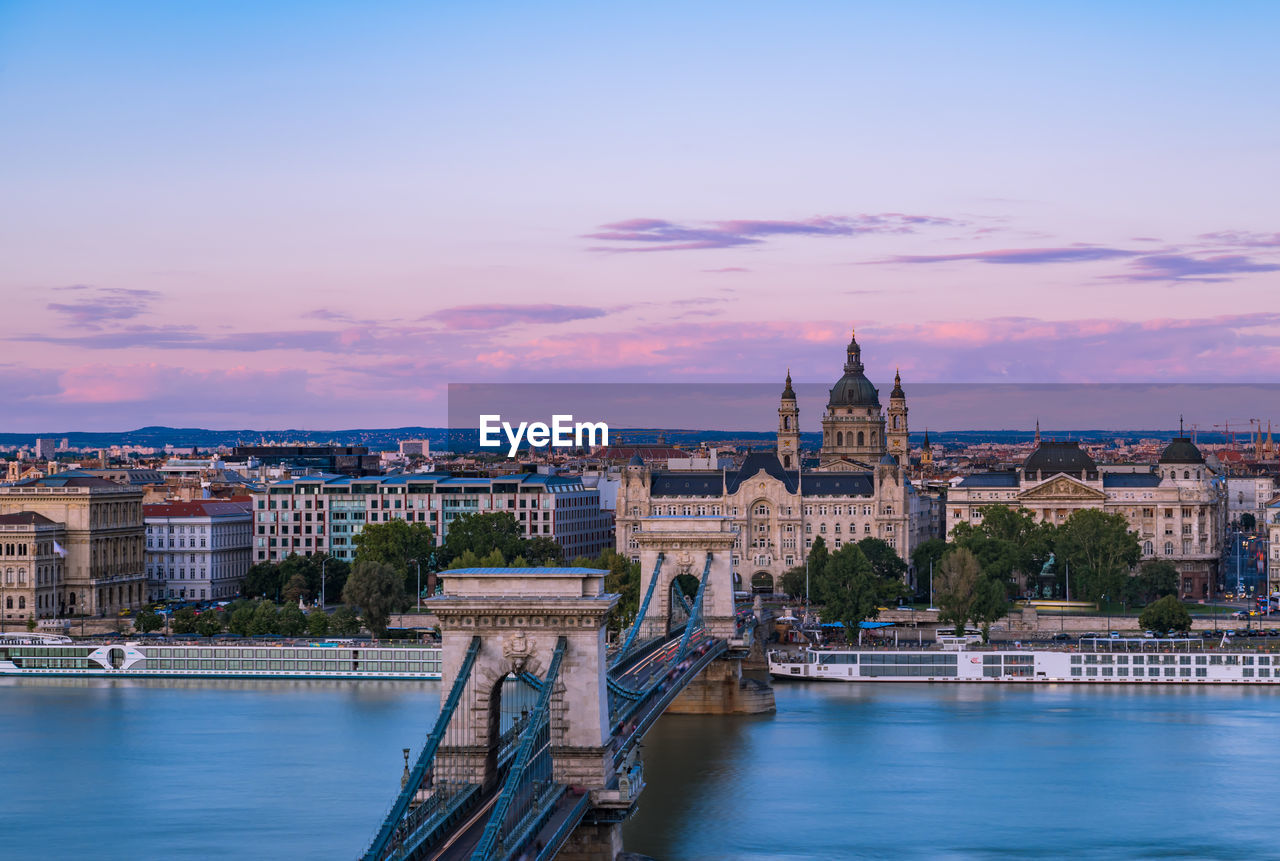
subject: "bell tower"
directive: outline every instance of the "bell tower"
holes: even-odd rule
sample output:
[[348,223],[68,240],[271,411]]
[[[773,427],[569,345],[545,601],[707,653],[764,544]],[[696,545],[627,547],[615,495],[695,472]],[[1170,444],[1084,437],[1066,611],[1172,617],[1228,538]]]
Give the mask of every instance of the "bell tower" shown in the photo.
[[903,468],[909,465],[909,454],[908,411],[904,392],[901,386],[900,373],[895,369],[894,387],[891,393],[887,414],[886,435],[888,453],[892,454]]
[[785,386],[780,399],[777,445],[778,458],[784,469],[800,469],[799,429],[798,424],[798,408],[790,374],[788,369]]

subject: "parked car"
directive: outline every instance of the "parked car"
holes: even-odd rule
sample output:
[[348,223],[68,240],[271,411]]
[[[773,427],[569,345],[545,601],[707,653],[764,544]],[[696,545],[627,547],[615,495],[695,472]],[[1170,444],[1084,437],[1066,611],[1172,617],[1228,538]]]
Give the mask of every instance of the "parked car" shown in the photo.
[[1064,632],[1054,633],[1051,639],[1054,641],[1069,641],[1073,639],[1071,635]]

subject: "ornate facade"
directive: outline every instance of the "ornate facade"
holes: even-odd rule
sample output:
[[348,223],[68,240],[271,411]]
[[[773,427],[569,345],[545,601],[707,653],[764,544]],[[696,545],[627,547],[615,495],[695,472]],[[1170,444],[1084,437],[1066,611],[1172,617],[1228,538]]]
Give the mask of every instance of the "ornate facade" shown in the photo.
[[719,519],[733,538],[732,567],[739,588],[773,592],[784,572],[801,564],[818,536],[833,550],[868,537],[883,539],[909,564],[911,551],[926,539],[941,536],[942,502],[917,491],[902,468],[908,453],[906,400],[898,380],[891,397],[888,426],[875,388],[865,376],[856,339],[850,339],[843,377],[833,386],[822,422],[823,438],[818,470],[802,470],[798,410],[789,371],[778,409],[778,452],[751,452],[738,470],[671,471],[650,469],[638,456],[625,468],[617,500],[617,552],[639,561],[653,518]]
[[147,600],[144,558],[143,492],[74,470],[12,485],[0,486],[0,514],[32,512],[62,526],[65,539],[58,542],[61,571],[57,587],[57,615],[113,615],[123,609],[137,609]]
[[946,519],[948,536],[958,523],[981,523],[984,508],[995,505],[1029,509],[1039,521],[1062,525],[1075,511],[1091,508],[1124,515],[1139,541],[1143,560],[1168,559],[1181,571],[1181,597],[1196,599],[1209,597],[1216,585],[1226,523],[1225,484],[1205,463],[1203,456],[1189,438],[1177,437],[1165,448],[1156,467],[1100,467],[1074,442],[1042,442],[1017,471],[980,473],[966,477],[948,492]]
[[[851,334],[843,375],[831,389],[828,402],[821,421],[823,435],[819,458],[821,469],[856,470],[872,467],[890,450],[885,418],[876,388],[865,375],[856,334]],[[900,452],[893,452],[901,464],[907,451],[907,408],[899,377],[895,376],[895,386],[891,398],[889,430]]]

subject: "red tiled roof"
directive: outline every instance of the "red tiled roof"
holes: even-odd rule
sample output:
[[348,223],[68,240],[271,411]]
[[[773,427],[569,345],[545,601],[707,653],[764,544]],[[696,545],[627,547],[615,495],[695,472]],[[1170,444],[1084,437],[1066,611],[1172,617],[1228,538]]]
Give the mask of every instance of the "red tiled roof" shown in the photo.
[[7,514],[0,514],[0,524],[13,525],[34,525],[38,526],[55,524],[56,522],[38,513],[25,511]]
[[204,501],[176,502],[143,505],[144,518],[163,517],[209,517],[243,515],[249,513],[250,505],[240,502],[216,501]]

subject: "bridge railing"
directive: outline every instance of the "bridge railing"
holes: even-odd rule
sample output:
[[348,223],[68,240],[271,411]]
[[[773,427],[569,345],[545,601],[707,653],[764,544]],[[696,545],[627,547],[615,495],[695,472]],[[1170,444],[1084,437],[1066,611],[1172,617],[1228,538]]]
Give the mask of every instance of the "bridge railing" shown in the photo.
[[690,638],[694,631],[702,630],[703,614],[703,606],[707,585],[709,581],[713,558],[712,554],[708,551],[702,576],[694,604],[679,647],[678,654],[681,658],[687,651]]
[[392,842],[399,835],[402,839],[407,833],[402,826],[407,812],[425,783],[432,783],[428,778],[438,749],[458,705],[471,680],[471,676],[481,644],[481,638],[477,636],[472,638],[449,694],[443,704],[435,725],[416,761],[404,785],[363,857],[367,861],[377,861],[387,856]]
[[552,737],[550,706],[555,684],[567,645],[567,638],[560,636],[558,640],[534,710],[530,715],[513,763],[471,860],[485,861],[506,855],[519,849],[549,811],[555,796],[565,788],[554,783],[551,751]]
[[623,660],[631,650],[644,623],[660,574],[665,555],[659,552],[655,565],[654,571],[644,597],[632,626],[622,645],[613,658],[611,666]]

